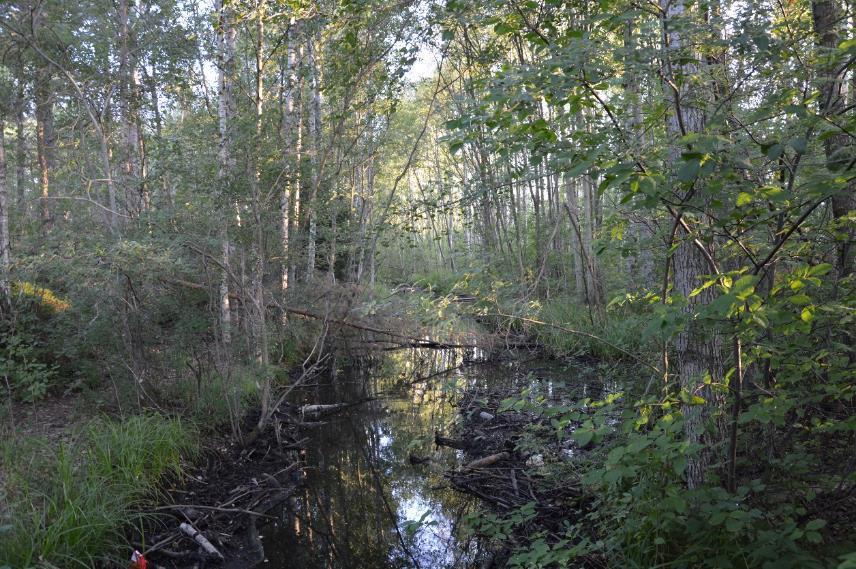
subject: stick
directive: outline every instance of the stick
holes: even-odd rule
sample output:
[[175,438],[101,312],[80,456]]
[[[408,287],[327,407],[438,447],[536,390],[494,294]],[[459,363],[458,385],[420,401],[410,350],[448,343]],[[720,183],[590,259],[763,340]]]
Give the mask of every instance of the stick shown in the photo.
[[187,523],[181,523],[179,527],[182,533],[183,533],[195,541],[205,552],[222,560],[224,560],[224,556],[214,547],[208,539],[192,526]]
[[201,509],[224,513],[241,513],[254,516],[268,517],[273,518],[273,517],[262,513],[244,509],[201,505],[195,505],[180,504],[176,505],[161,506],[154,508],[154,511],[176,510],[189,509]]
[[502,460],[508,459],[511,455],[507,452],[503,452],[494,454],[475,460],[464,466],[464,469],[472,469],[483,468],[494,464]]

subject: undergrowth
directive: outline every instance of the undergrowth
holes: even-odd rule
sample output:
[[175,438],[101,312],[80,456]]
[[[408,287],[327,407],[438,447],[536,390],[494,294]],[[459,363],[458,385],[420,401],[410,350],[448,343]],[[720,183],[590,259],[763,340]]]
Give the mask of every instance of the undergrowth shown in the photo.
[[95,561],[126,556],[118,549],[124,541],[123,530],[142,521],[141,507],[157,495],[159,485],[167,476],[180,476],[182,459],[193,456],[196,448],[196,435],[193,427],[177,419],[147,413],[120,421],[98,419],[89,424],[72,442],[62,443],[54,453],[45,442],[11,439],[2,445],[2,465],[5,476],[3,494],[0,498],[0,567],[23,569],[41,565],[67,568],[92,566]]

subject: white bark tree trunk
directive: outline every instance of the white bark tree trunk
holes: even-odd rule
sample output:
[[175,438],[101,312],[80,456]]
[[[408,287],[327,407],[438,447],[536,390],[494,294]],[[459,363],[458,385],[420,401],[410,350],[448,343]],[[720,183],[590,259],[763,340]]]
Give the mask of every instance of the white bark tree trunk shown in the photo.
[[283,115],[281,129],[281,135],[283,146],[283,156],[284,182],[282,191],[280,195],[280,241],[282,258],[280,286],[283,294],[287,291],[289,286],[290,246],[292,223],[292,196],[296,195],[300,180],[299,171],[299,165],[296,155],[296,138],[295,127],[298,123],[299,117],[295,117],[295,92],[298,86],[297,66],[298,64],[296,38],[296,20],[292,17],[288,31],[286,62],[286,74],[284,86],[283,105]]
[[308,230],[307,257],[307,280],[313,279],[315,270],[317,237],[317,216],[319,187],[321,179],[320,167],[321,127],[320,77],[315,44],[316,39],[311,33],[307,40],[307,52],[310,77],[309,122],[311,172],[311,190],[307,204]]
[[3,309],[10,297],[11,244],[10,243],[8,186],[7,181],[7,167],[5,149],[5,118],[0,115],[0,312]]
[[[233,88],[235,47],[236,35],[232,20],[233,14],[225,5],[224,0],[217,0],[216,7],[218,18],[217,41],[218,75],[218,118],[219,136],[218,159],[218,186],[224,200],[233,180],[235,163],[233,154],[234,138],[234,124],[235,105]],[[225,219],[221,237],[223,258],[220,288],[220,317],[221,341],[228,350],[232,340],[232,324],[229,283],[231,261],[231,248],[228,235],[228,226]]]

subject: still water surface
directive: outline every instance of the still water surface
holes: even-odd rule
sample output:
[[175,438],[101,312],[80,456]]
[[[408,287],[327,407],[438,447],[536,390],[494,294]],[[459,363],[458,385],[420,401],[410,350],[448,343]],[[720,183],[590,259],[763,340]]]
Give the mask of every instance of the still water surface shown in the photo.
[[[465,538],[459,528],[462,518],[475,507],[471,499],[447,488],[443,474],[463,460],[459,451],[433,447],[434,432],[449,433],[458,417],[455,402],[463,390],[496,383],[522,384],[533,381],[518,362],[502,364],[478,363],[478,354],[455,351],[413,350],[395,353],[381,360],[344,371],[307,389],[306,398],[326,403],[374,399],[325,420],[325,424],[308,430],[306,485],[279,513],[278,520],[260,528],[266,558],[263,566],[277,569],[378,568],[454,568],[478,565],[482,553],[477,542]],[[552,382],[537,381],[539,389],[552,390]]]

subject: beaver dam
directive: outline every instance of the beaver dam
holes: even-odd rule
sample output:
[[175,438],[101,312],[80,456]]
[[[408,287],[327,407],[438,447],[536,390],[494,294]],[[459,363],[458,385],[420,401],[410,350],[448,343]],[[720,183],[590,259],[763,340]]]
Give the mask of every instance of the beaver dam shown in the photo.
[[559,488],[548,485],[548,470],[571,460],[578,450],[570,437],[550,444],[537,444],[537,437],[557,441],[554,428],[536,421],[523,410],[501,408],[509,395],[522,393],[532,401],[547,399],[558,405],[565,399],[602,395],[606,386],[585,364],[569,365],[516,353],[497,361],[476,350],[418,348],[398,351],[379,357],[361,359],[344,368],[320,374],[294,391],[291,399],[280,407],[277,426],[246,449],[209,457],[209,467],[182,490],[186,507],[176,506],[175,514],[194,530],[180,533],[166,529],[149,548],[151,558],[162,566],[187,567],[216,563],[231,567],[264,566],[278,569],[344,567],[379,568],[489,567],[506,563],[508,551],[486,536],[475,514],[522,512],[525,518],[508,538],[519,541],[559,535],[564,519],[584,511],[590,504],[578,485],[565,480]]

